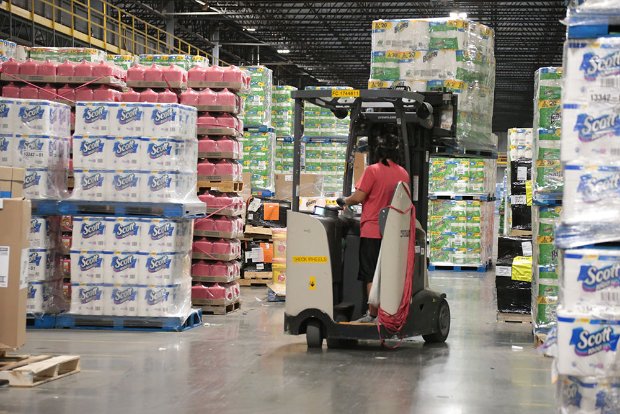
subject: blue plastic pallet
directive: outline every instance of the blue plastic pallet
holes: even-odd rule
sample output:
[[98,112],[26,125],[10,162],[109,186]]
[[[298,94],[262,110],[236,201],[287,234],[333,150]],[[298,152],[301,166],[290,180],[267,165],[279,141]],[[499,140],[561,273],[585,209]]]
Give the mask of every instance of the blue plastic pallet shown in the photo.
[[32,211],[32,215],[39,216],[50,216],[62,214],[59,211],[59,205],[60,201],[56,200],[31,200]]
[[26,321],[27,321],[27,328],[32,329],[54,329],[56,324],[56,315],[50,314],[38,314],[28,313]]
[[70,200],[65,200],[60,203],[59,209],[60,214],[67,215],[103,215],[126,216],[142,216],[172,218],[194,218],[206,216],[206,204],[200,201],[184,203],[179,202],[165,203],[123,202],[108,202],[92,201]]
[[466,201],[471,200],[490,201],[494,201],[496,200],[494,196],[488,194],[482,195],[449,195],[435,194],[431,194],[427,197],[432,200],[454,200],[461,201],[465,200]]
[[533,201],[534,205],[538,206],[551,207],[562,206],[562,200],[561,198],[553,197],[546,197],[534,196]]
[[267,133],[268,132],[275,132],[275,128],[265,125],[247,125],[245,126],[244,127],[244,131],[253,132]]
[[151,331],[180,332],[202,325],[202,309],[192,309],[191,313],[186,317],[140,317],[118,316],[78,315],[71,314],[45,315],[40,318],[34,318],[34,324],[28,327],[36,329],[69,329],[102,330],[143,331]]
[[482,273],[486,272],[491,268],[491,263],[477,266],[469,265],[437,265],[430,263],[428,269],[430,271],[443,271],[466,272],[475,272]]

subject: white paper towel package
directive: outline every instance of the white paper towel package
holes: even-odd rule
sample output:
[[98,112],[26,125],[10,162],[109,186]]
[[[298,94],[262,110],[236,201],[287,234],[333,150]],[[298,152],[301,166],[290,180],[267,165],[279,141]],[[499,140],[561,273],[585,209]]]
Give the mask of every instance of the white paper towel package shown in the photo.
[[561,160],[565,162],[579,160],[595,160],[601,163],[616,161],[620,156],[620,103],[614,104],[608,104],[564,103],[563,108],[563,128],[561,144]]
[[598,307],[620,307],[620,249],[604,248],[589,248],[585,249],[571,249],[564,251],[563,270],[561,288],[561,303],[565,309],[578,309],[585,311]]
[[593,378],[579,378],[570,376],[560,378],[558,382],[558,398],[560,405],[560,414],[588,414],[617,413],[617,409],[620,405],[620,380],[616,379],[609,380]]
[[620,76],[620,38],[614,37],[605,37],[607,38],[590,39],[568,40],[565,45],[564,56],[564,67],[565,73],[563,95],[563,103],[620,103]]
[[606,377],[620,374],[620,356],[618,352],[618,341],[620,337],[620,313],[609,311],[601,312],[600,316],[595,316],[591,313],[580,313],[568,311],[562,308],[558,310],[558,329],[557,340],[558,350],[557,367],[559,375],[590,376],[599,376]]

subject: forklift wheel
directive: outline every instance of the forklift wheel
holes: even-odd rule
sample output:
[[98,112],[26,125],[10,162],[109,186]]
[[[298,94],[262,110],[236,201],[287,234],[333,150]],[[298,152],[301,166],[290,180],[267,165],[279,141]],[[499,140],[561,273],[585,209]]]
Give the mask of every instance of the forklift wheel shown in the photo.
[[321,329],[321,323],[316,320],[312,320],[308,322],[306,330],[306,336],[307,344],[308,348],[321,348],[323,343],[323,337]]
[[450,312],[449,305],[445,299],[440,302],[440,303],[437,309],[437,320],[435,329],[437,330],[433,333],[428,335],[423,335],[424,341],[428,343],[441,343],[445,342],[449,334],[450,328]]

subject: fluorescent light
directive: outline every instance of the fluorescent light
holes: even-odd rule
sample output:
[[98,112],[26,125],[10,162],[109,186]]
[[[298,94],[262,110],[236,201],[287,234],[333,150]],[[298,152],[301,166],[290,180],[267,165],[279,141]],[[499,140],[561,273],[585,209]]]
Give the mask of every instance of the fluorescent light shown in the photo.
[[203,1],[199,0],[194,0],[195,2],[203,6],[204,6],[207,4]]
[[255,32],[256,30],[256,28],[245,28],[246,31],[251,32]]
[[450,18],[453,19],[467,19],[468,16],[467,13],[455,12],[450,12]]
[[290,50],[288,49],[279,49],[278,48],[277,53],[282,54],[289,54],[290,52]]

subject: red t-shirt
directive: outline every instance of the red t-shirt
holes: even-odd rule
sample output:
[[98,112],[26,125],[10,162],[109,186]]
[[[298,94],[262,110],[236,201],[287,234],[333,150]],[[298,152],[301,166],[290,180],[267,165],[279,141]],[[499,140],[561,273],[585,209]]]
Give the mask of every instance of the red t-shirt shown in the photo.
[[380,162],[374,164],[367,167],[355,188],[366,193],[366,198],[362,205],[361,226],[361,237],[377,239],[381,238],[379,223],[379,214],[382,209],[389,206],[397,184],[402,181],[409,185],[409,175],[405,169],[392,161],[388,160],[388,167]]

